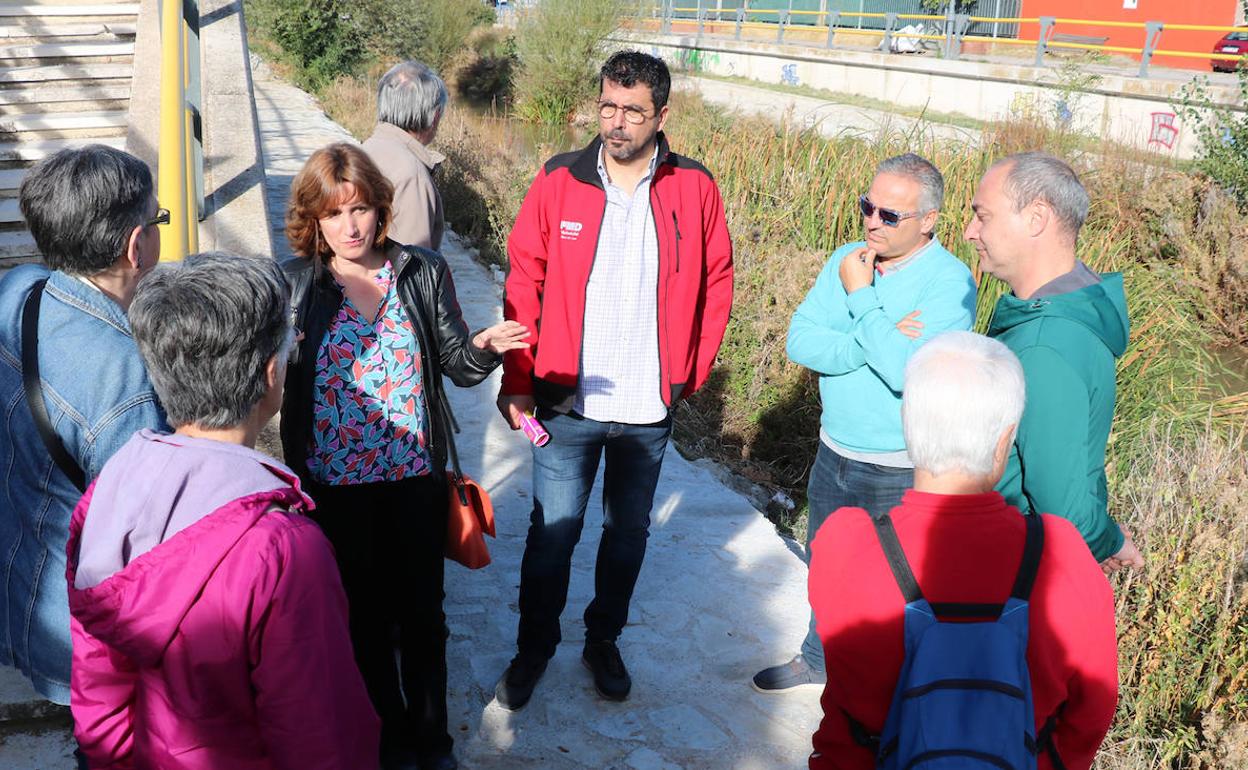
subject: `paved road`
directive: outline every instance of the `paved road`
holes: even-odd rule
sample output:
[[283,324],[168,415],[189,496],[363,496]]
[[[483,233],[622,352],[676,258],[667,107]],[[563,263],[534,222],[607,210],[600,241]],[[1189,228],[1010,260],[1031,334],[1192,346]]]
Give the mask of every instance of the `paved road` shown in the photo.
[[763,86],[755,86],[703,77],[678,75],[674,80],[674,88],[697,92],[708,101],[746,115],[762,115],[774,118],[786,116],[800,127],[815,127],[825,137],[849,135],[873,139],[883,132],[930,136],[973,144],[978,142],[980,135],[978,130],[913,118],[873,109],[829,101],[821,98],[788,93]]

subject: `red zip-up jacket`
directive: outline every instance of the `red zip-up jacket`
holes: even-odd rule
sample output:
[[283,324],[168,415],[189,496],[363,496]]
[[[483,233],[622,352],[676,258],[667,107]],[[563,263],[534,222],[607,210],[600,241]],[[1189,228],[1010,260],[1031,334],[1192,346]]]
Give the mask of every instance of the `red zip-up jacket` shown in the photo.
[[[595,138],[585,149],[552,157],[543,167],[529,189],[508,239],[509,273],[506,283],[505,318],[525,324],[531,330],[530,347],[505,354],[502,395],[533,395],[540,404],[565,413],[571,409],[577,386],[583,334],[587,283],[593,268],[607,197],[597,170],[601,139]],[[659,132],[657,163],[650,187],[650,199],[658,245],[657,322],[661,396],[668,406],[690,395],[706,381],[725,332],[732,300],[732,248],[719,191],[709,172],[699,163],[670,151],[664,134]]]

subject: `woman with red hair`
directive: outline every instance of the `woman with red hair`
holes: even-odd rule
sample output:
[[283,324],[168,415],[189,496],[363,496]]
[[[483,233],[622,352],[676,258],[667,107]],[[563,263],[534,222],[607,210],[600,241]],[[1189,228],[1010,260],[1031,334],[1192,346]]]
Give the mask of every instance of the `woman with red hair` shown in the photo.
[[443,373],[462,388],[480,383],[500,362],[503,351],[526,347],[527,328],[510,320],[472,334],[463,321],[446,261],[436,252],[387,240],[393,188],[361,148],[342,142],[316,151],[293,181],[286,218],[286,233],[296,257],[284,265],[292,286],[292,312],[303,337],[287,375],[280,430],[287,463],[299,476],[318,507],[311,514],[333,543],[349,602],[351,634],[357,663],[382,722],[382,766],[446,770],[457,766],[447,728],[446,693],[446,628],[443,610],[443,559],[448,503],[445,469],[454,421],[442,386]]

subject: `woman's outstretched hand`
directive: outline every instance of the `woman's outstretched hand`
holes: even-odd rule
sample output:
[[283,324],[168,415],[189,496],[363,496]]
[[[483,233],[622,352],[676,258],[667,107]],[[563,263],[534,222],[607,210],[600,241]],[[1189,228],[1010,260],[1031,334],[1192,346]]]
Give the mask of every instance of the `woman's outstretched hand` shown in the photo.
[[524,341],[530,334],[528,328],[515,321],[508,320],[479,332],[471,341],[478,349],[487,350],[499,355],[509,350],[528,348],[530,344]]

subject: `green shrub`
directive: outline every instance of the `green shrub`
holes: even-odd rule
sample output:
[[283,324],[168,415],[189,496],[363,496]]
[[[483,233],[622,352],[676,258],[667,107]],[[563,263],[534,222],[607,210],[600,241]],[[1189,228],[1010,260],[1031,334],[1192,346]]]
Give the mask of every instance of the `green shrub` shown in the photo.
[[343,0],[254,0],[247,9],[256,26],[282,48],[295,67],[300,84],[318,90],[339,75],[353,72],[363,61],[367,54],[359,14],[352,14],[352,6]]
[[494,10],[477,0],[280,0],[247,0],[247,12],[255,32],[279,46],[294,69],[296,82],[319,94],[339,78],[360,75],[370,61],[375,66],[403,59],[420,59],[444,75],[456,56],[462,52],[473,29],[491,24],[494,18]]
[[597,87],[596,73],[601,63],[603,40],[618,27],[626,5],[620,0],[542,0],[521,15],[516,32],[516,48],[519,60],[519,72],[515,82],[516,112],[521,118],[548,123],[564,123],[577,107],[594,95]]
[[[1233,196],[1243,210],[1248,210],[1248,113],[1234,111],[1224,106],[1213,103],[1207,78],[1197,78],[1183,88],[1177,108],[1185,122],[1193,128],[1200,146],[1196,159],[1197,167]],[[1240,105],[1248,104],[1248,66],[1241,65],[1237,70]]]

